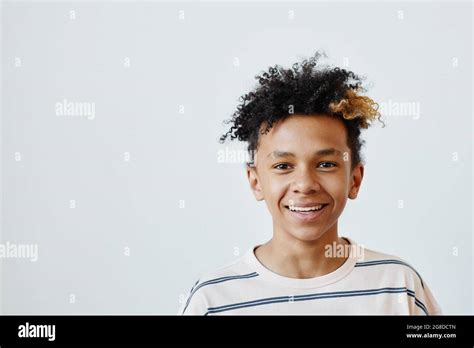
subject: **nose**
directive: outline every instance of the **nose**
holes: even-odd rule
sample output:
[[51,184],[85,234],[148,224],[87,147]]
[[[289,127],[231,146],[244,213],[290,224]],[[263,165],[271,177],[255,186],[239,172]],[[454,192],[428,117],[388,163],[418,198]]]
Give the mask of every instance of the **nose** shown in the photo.
[[305,167],[300,167],[300,169],[294,173],[293,181],[292,185],[293,189],[292,189],[294,193],[308,194],[313,194],[317,192],[321,189],[320,183],[317,177],[317,173],[315,172],[313,168],[307,166]]

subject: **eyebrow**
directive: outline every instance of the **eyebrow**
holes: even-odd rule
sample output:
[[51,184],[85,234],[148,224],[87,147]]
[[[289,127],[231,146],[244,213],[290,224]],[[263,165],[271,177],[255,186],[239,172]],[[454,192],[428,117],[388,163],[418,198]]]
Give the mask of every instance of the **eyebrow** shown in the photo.
[[[338,155],[342,155],[342,152],[334,148],[325,148],[327,149],[322,149],[315,152],[313,156],[321,156]],[[267,158],[272,156],[276,158],[289,157],[296,157],[296,155],[295,154],[290,152],[284,151],[274,150],[276,151],[270,152],[267,156]]]

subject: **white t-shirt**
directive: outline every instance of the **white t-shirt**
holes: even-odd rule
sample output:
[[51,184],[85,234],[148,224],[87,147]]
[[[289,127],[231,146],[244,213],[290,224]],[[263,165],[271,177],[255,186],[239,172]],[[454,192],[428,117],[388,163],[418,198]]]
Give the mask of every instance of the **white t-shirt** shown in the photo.
[[191,315],[356,315],[381,315],[386,314],[409,315],[431,315],[442,314],[441,309],[427,285],[414,268],[398,257],[363,248],[351,239],[343,237],[351,243],[349,258],[337,270],[322,276],[302,279],[285,277],[269,270],[255,257],[254,250],[258,245],[251,248],[240,258],[212,272],[203,275],[194,285],[190,291],[185,302],[181,305],[178,314]]

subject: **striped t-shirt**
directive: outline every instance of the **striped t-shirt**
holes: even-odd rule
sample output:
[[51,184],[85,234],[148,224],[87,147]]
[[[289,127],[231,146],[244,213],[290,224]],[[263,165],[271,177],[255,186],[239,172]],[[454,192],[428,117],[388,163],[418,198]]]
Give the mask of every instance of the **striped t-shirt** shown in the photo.
[[363,248],[351,239],[345,237],[351,244],[350,253],[344,264],[334,271],[322,276],[302,279],[285,277],[269,270],[256,258],[254,251],[259,245],[252,247],[240,258],[210,273],[205,274],[195,283],[181,307],[178,314],[191,315],[330,315],[382,315],[386,314],[407,315],[432,315],[441,314],[441,310],[427,284],[413,267],[398,257]]

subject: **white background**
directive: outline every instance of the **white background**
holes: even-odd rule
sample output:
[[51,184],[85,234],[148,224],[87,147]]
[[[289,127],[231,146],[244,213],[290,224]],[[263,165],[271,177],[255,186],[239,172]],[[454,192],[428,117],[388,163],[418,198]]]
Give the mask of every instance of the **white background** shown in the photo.
[[[244,144],[218,144],[218,137],[228,129],[221,123],[232,115],[240,97],[256,85],[255,76],[275,63],[287,67],[323,48],[328,55],[327,63],[344,67],[367,77],[370,96],[380,103],[419,103],[420,116],[385,113],[386,129],[377,124],[364,133],[366,170],[358,200],[349,201],[339,223],[339,232],[372,249],[400,256],[415,267],[429,285],[445,314],[473,314],[472,158],[472,3],[342,2],[223,2],[99,2],[3,2],[2,9],[1,227],[3,243],[38,244],[39,261],[16,258],[0,258],[2,312],[8,314],[50,314],[73,313],[96,314],[175,314],[183,297],[201,274],[231,261],[256,244],[271,238],[271,217],[263,202],[255,202],[247,183],[243,163],[218,163],[218,152],[227,146],[244,148]],[[56,115],[55,104],[64,100],[95,103],[95,118]]]

